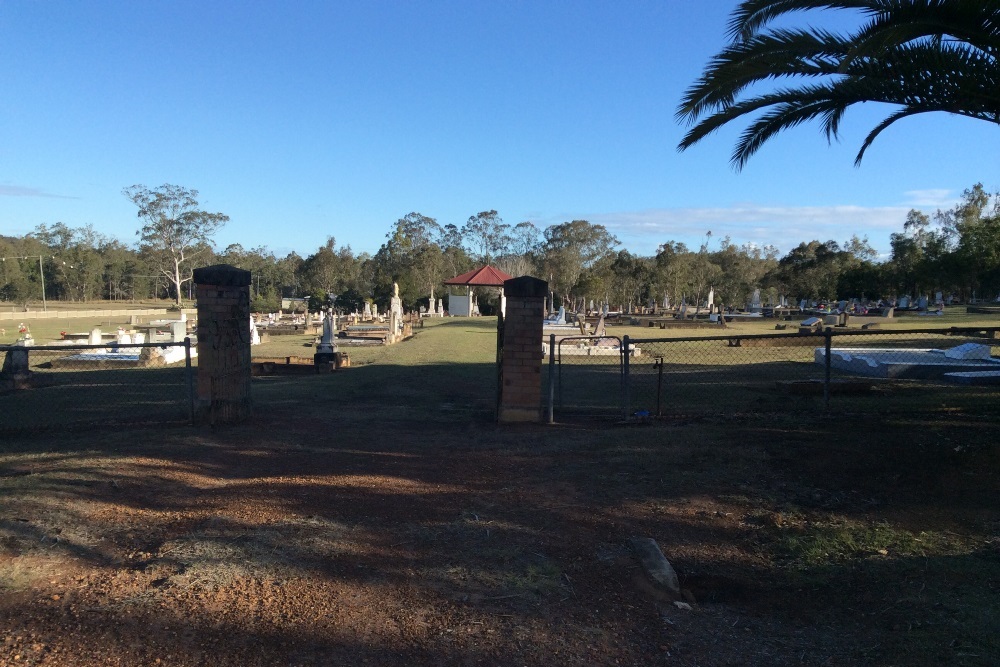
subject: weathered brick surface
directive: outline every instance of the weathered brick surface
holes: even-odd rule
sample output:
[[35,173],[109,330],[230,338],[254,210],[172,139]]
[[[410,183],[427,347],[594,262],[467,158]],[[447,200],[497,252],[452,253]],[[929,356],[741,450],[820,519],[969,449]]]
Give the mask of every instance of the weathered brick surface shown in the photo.
[[547,292],[547,286],[544,281],[528,278],[520,278],[505,283],[506,307],[502,345],[503,351],[501,394],[498,420],[502,422],[537,421],[541,418],[540,404],[541,398],[541,367],[542,351],[538,342],[542,339],[542,324],[544,309],[544,296]]
[[213,422],[239,422],[251,415],[250,382],[251,373],[249,282],[243,274],[250,275],[232,267],[218,266],[196,271],[196,280],[200,275],[221,281],[224,285],[196,284],[198,315],[198,356],[197,395],[200,406]]

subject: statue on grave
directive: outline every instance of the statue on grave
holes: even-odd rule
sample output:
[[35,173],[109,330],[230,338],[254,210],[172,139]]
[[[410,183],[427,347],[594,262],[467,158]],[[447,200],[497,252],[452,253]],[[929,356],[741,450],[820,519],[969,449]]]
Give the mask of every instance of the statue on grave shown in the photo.
[[335,363],[336,358],[336,354],[338,350],[335,338],[336,334],[336,316],[333,307],[330,306],[323,321],[323,333],[320,342],[317,346],[314,356],[314,364],[318,366],[322,363]]

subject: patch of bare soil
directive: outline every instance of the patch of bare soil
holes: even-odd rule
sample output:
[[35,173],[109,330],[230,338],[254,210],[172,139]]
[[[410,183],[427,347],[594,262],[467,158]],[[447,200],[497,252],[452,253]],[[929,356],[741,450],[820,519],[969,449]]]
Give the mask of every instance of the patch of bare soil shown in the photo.
[[[1000,522],[995,444],[983,425],[890,425],[844,437],[835,421],[803,428],[769,422],[660,424],[631,429],[550,427],[500,428],[488,423],[449,425],[446,421],[344,428],[335,416],[300,418],[274,409],[247,426],[219,432],[186,430],[95,435],[81,442],[12,442],[0,460],[0,665],[889,665],[995,665],[1000,633]],[[683,594],[674,596],[647,579],[626,543],[630,536],[654,537],[678,571]]]

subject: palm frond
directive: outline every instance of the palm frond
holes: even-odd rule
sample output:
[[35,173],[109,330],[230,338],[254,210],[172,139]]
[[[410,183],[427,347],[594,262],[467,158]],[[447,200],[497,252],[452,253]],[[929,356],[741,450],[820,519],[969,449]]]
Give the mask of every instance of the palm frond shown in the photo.
[[[908,116],[937,110],[1000,124],[1000,0],[744,0],[735,11],[730,24],[733,42],[710,61],[703,74],[684,94],[675,116],[692,125],[677,147],[683,151],[726,124],[743,117],[754,117],[739,139],[732,158],[735,167],[740,170],[761,145],[781,131],[817,119],[829,142],[836,138],[848,107],[864,102],[884,102],[902,107],[879,124],[867,137],[856,159],[860,160],[872,142],[888,125]],[[846,36],[819,29],[766,28],[771,21],[788,13],[820,9],[857,9],[869,18],[855,33]],[[751,92],[757,85],[770,82],[784,83],[782,88],[757,95]]]

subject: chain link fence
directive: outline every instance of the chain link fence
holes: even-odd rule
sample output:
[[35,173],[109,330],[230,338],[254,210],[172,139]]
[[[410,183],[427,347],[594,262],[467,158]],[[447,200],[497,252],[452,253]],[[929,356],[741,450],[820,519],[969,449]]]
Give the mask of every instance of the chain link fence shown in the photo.
[[746,413],[803,414],[834,411],[867,415],[916,413],[999,417],[1000,382],[999,329],[844,330],[829,328],[810,332],[675,338],[567,339],[549,342],[549,417],[564,420],[589,417],[610,417],[627,420],[661,417],[731,415]]
[[193,418],[194,390],[190,340],[172,343],[34,346],[0,346],[0,359],[4,360],[0,380],[0,433],[30,432],[94,426],[118,426],[134,424],[164,424],[189,423]]

